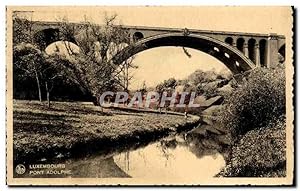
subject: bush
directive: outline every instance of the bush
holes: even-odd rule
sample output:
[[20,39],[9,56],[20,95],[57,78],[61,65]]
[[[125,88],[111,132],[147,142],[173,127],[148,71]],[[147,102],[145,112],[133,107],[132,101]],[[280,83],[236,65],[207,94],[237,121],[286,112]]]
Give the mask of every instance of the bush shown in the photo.
[[242,83],[233,92],[226,101],[226,106],[224,110],[220,115],[222,123],[225,127],[229,129],[234,137],[244,134],[251,130],[267,126],[269,122],[285,114],[285,77],[284,68],[278,67],[274,69],[259,68],[255,69],[249,74],[247,78],[244,78]]
[[270,122],[266,128],[262,128],[250,131],[246,133],[232,149],[232,155],[226,168],[219,174],[223,176],[227,176],[266,177],[284,177],[286,174],[286,136],[285,129],[286,125],[285,120],[285,116],[281,116],[280,118],[274,121]]
[[170,78],[166,80],[165,80],[161,83],[156,86],[156,90],[160,92],[164,91],[168,89],[172,89],[173,90],[176,88],[177,84],[177,82],[175,78]]

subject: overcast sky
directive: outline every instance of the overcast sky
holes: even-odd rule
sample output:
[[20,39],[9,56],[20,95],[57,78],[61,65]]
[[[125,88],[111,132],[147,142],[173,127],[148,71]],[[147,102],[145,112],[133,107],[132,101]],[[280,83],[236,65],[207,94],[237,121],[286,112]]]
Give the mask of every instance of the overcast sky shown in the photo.
[[[104,14],[118,14],[118,18],[122,24],[127,25],[164,27],[189,28],[205,30],[264,33],[275,33],[284,35],[288,35],[290,29],[291,17],[290,7],[194,7],[133,7],[98,7],[70,7],[66,8],[59,7],[21,8],[28,10],[33,10],[32,17],[33,20],[51,21],[56,21],[66,16],[69,21],[79,22],[83,20],[84,16],[96,23],[103,23]],[[138,53],[134,61],[139,68],[134,71],[134,78],[131,88],[139,88],[145,80],[147,86],[153,86],[162,81],[171,77],[181,79],[186,77],[197,69],[208,70],[214,70],[218,72],[227,70],[223,64],[214,58],[202,52],[194,50],[188,49],[192,56],[190,59],[183,53],[182,48],[174,47],[161,47]]]

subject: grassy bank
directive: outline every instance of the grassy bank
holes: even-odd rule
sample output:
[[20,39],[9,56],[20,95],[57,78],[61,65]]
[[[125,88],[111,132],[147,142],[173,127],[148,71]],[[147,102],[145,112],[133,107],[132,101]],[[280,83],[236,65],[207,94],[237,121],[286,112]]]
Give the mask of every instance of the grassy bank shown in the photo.
[[186,119],[182,116],[170,115],[162,114],[134,113],[112,110],[105,110],[102,113],[100,108],[96,107],[89,103],[81,103],[75,102],[71,103],[63,102],[54,102],[49,109],[45,103],[41,103],[34,101],[26,101],[14,100],[13,124],[14,159],[16,161],[22,161],[39,160],[43,158],[64,158],[91,153],[97,150],[103,150],[109,147],[117,147],[131,142],[146,141],[156,138],[195,124],[200,119],[197,117],[190,117]]

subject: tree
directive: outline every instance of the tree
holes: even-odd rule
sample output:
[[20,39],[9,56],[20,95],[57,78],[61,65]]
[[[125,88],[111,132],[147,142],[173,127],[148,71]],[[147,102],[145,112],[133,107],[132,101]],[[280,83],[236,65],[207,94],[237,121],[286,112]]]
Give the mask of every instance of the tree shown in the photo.
[[[156,90],[159,94],[160,95],[159,98],[158,104],[160,103],[164,92],[166,92],[168,97],[172,96],[172,94],[175,89],[177,85],[177,82],[175,78],[170,78],[167,80],[165,80],[161,83],[156,86]],[[166,109],[170,105],[170,101],[166,101],[164,106]],[[161,113],[161,108],[159,105],[159,110]]]
[[130,73],[130,69],[135,68],[136,70],[137,66],[133,65],[132,59],[128,59],[130,60],[125,61],[124,66],[124,68],[118,78],[120,86],[124,89],[123,90],[127,92],[129,88],[130,82],[133,78],[133,76],[131,72]]
[[13,13],[13,44],[26,43],[33,43],[32,32],[32,30],[33,22],[28,18],[29,16],[28,12],[24,11],[20,12],[21,11],[17,11]]
[[50,93],[52,90],[54,85],[54,81],[59,77],[61,77],[66,69],[65,65],[61,64],[63,61],[59,55],[50,55],[52,56],[47,55],[41,51],[34,45],[22,43],[14,47],[13,51],[14,73],[18,76],[19,80],[23,80],[22,78],[30,77],[35,79],[37,84],[38,94],[39,101],[42,101],[42,84],[46,85],[45,86],[46,94],[49,108],[50,106]]
[[[121,63],[119,67],[120,73],[114,77],[116,82],[115,85],[119,87],[117,88],[125,91],[128,92],[130,82],[133,78],[132,69],[137,69],[138,67],[133,63],[134,57],[134,56],[131,57],[122,63]],[[121,51],[128,46],[130,46],[126,43],[123,43],[119,44],[111,43],[110,47],[108,51],[108,59],[110,59],[115,55]]]
[[[32,28],[33,24],[32,20],[28,18],[29,16],[28,12],[24,11],[19,12],[14,12],[13,17],[13,45],[14,43],[13,52],[13,56],[14,74],[18,75],[20,79],[28,77],[32,77],[36,80],[38,92],[38,97],[40,102],[42,101],[41,80],[42,76],[42,72],[44,65],[44,55],[42,51],[38,49],[38,48],[34,43],[32,32]],[[23,72],[17,72],[21,70]]]
[[89,93],[93,99],[98,98],[102,92],[108,90],[113,91],[121,88],[128,89],[129,82],[132,78],[128,70],[135,67],[132,64],[132,59],[126,61],[122,63],[115,64],[109,60],[124,48],[124,43],[130,44],[130,38],[127,31],[123,29],[121,25],[115,25],[117,15],[110,16],[106,16],[104,20],[105,25],[100,26],[86,20],[80,25],[76,26],[64,19],[61,24],[62,34],[69,35],[68,39],[73,35],[80,48],[80,53],[75,53],[71,51],[67,59],[73,64],[68,67],[68,77],[73,80],[85,91]]
[[205,83],[214,81],[216,80],[218,75],[213,71],[207,71],[205,72],[201,70],[196,70],[196,71],[192,73],[192,74],[188,76],[188,80],[192,85],[196,86],[201,83]]
[[22,74],[21,72],[17,73],[23,77],[27,76],[35,78],[37,85],[39,101],[42,101],[41,85],[42,69],[43,71],[44,59],[43,54],[38,48],[31,44],[26,43],[22,43],[13,47],[13,63],[14,71],[22,71]]
[[177,85],[177,82],[175,78],[170,78],[167,80],[165,80],[161,83],[156,86],[156,90],[159,92],[162,92],[168,89],[170,89],[174,90]]
[[66,61],[62,59],[59,54],[55,54],[53,55],[45,55],[45,62],[44,67],[42,73],[42,77],[45,84],[46,95],[48,107],[50,108],[50,94],[54,87],[55,81],[59,78],[63,78],[61,77],[68,73],[64,73],[66,69],[64,64],[61,63]]

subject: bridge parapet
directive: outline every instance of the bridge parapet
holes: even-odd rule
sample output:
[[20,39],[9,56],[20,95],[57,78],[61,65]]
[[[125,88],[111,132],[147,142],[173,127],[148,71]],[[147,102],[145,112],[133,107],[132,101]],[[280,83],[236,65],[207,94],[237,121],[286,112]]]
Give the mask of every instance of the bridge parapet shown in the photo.
[[247,33],[237,32],[217,31],[201,30],[191,29],[169,28],[146,27],[124,26],[125,29],[129,30],[129,33],[133,41],[141,40],[141,39],[163,34],[178,33],[180,32],[189,34],[193,34],[210,37],[216,39],[220,41],[225,42],[236,48],[240,51],[254,63],[259,67],[271,67],[279,62],[279,57],[278,53],[283,54],[282,57],[285,57],[285,51],[278,52],[285,44],[285,36],[279,35],[273,33],[269,34]]
[[[169,34],[182,33],[186,35],[190,35],[190,34],[209,37],[217,40],[221,42],[225,42],[238,50],[242,53],[253,62],[256,66],[261,67],[271,67],[279,62],[284,62],[285,52],[285,37],[281,35],[273,34],[267,34],[236,32],[223,31],[201,30],[196,29],[176,28],[153,27],[139,26],[122,26],[126,31],[127,29],[133,43],[135,43],[143,39],[149,38],[155,36]],[[44,22],[36,21],[33,26],[34,30],[34,36],[38,33],[43,31],[44,33],[46,45],[56,41],[61,40],[61,36],[56,36],[52,34],[60,30],[60,22]],[[85,25],[82,23],[71,23],[78,26]],[[76,43],[76,39],[75,38],[71,39],[66,39],[75,43]]]

